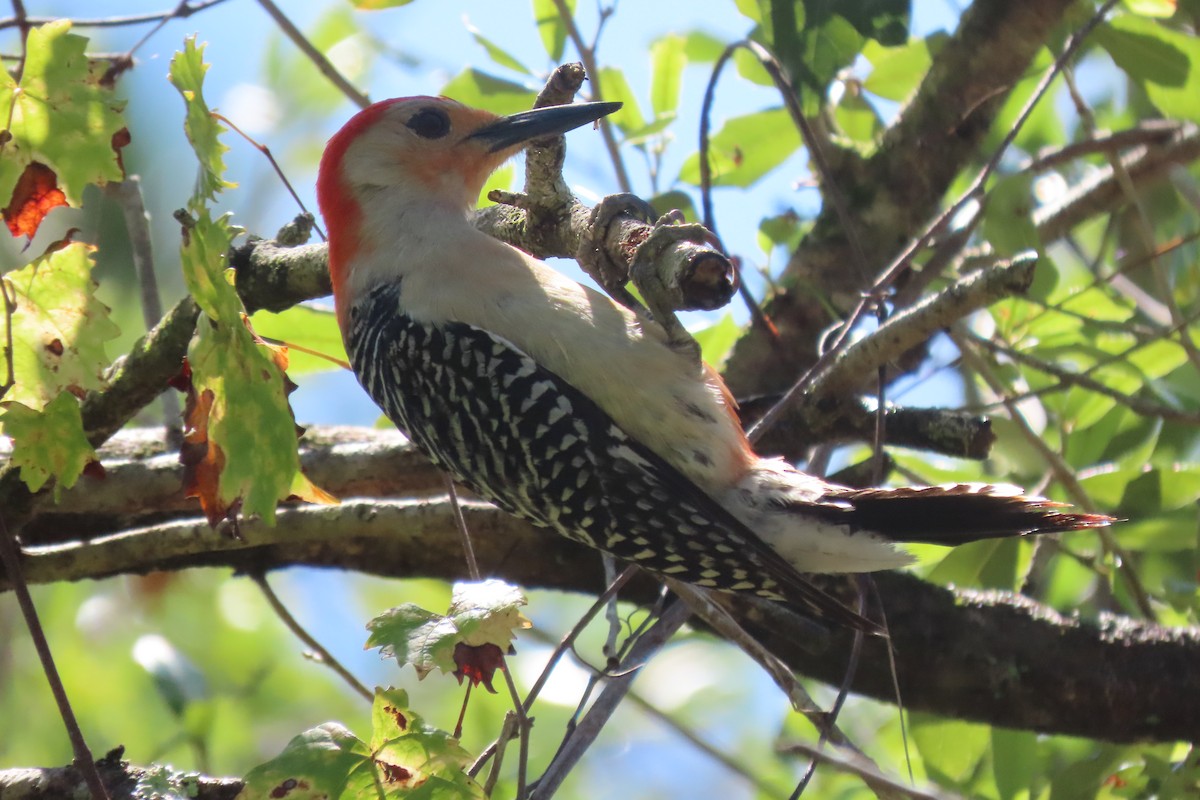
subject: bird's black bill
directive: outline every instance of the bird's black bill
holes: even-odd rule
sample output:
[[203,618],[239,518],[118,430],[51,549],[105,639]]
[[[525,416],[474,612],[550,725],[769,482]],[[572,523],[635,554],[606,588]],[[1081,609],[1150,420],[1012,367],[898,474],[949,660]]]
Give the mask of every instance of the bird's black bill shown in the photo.
[[534,139],[558,135],[594,121],[621,108],[621,102],[592,102],[539,108],[500,118],[470,134],[468,138],[484,140],[491,152],[498,152],[527,142]]

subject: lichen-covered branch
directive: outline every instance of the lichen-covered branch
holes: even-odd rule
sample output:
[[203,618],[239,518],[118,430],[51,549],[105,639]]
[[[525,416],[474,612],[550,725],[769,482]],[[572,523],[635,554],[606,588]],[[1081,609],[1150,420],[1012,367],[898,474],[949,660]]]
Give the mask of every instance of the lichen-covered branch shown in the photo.
[[[1039,604],[1007,593],[946,590],[900,572],[875,575],[887,612],[906,707],[998,725],[1120,741],[1191,739],[1200,710],[1200,630],[1167,628],[1108,616],[1095,623],[1062,616]],[[224,566],[251,573],[304,563],[397,577],[463,578],[465,569],[449,503],[444,497],[402,501],[353,500],[334,507],[308,506],[282,510],[275,528],[250,519],[242,524],[243,541],[212,531],[200,517],[93,539],[32,548],[25,563],[29,581],[39,583],[202,566]],[[600,594],[606,585],[599,554],[477,502],[462,503],[482,571],[527,586]],[[729,604],[739,623],[798,672],[837,684],[844,670],[852,634],[840,631],[815,641],[810,623],[773,604],[734,596]],[[888,701],[893,695],[883,643],[873,640],[865,652],[854,690]],[[659,589],[652,579],[642,575],[627,586],[627,599],[651,604]],[[821,577],[827,589],[847,597],[844,580]]]

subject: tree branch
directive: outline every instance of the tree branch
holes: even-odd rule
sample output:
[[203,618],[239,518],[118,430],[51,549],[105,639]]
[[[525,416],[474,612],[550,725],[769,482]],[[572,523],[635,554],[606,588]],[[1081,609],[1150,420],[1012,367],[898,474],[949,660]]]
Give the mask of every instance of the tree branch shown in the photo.
[[[875,576],[889,617],[903,698],[909,708],[1006,726],[1120,741],[1188,739],[1195,736],[1195,722],[1200,716],[1200,629],[1167,629],[1112,616],[1092,622],[1066,617],[1026,599],[1000,592],[949,591],[900,572]],[[251,519],[242,524],[243,541],[213,532],[201,518],[175,521],[94,539],[28,548],[25,564],[29,582],[42,583],[203,566],[222,566],[253,573],[299,564],[333,567],[396,577],[462,578],[464,567],[450,505],[443,497],[397,501],[353,500],[334,507],[300,507],[281,510],[276,528]],[[606,582],[599,554],[559,536],[546,533],[480,502],[462,503],[482,570],[525,586],[599,594]],[[811,624],[777,605],[734,595],[728,602],[738,622],[795,670],[834,684],[840,680],[852,641],[848,631],[815,642]],[[893,693],[882,641],[869,641],[853,690],[888,701]],[[651,604],[659,591],[656,581],[641,575],[628,585],[627,599]],[[830,592],[846,593],[844,580],[817,577]]]
[[[1035,56],[1072,4],[1067,0],[976,0],[963,14],[958,29],[936,56],[918,91],[885,134],[877,152],[867,160],[831,158],[834,178],[848,199],[867,263],[883,265],[932,217],[956,175],[974,159],[1009,91],[1023,76]],[[814,362],[822,333],[832,321],[828,308],[847,308],[865,288],[857,271],[844,268],[852,261],[851,246],[833,208],[826,203],[812,230],[791,258],[782,280],[785,286],[796,288],[772,297],[765,310],[782,335],[778,340],[754,328],[738,342],[725,374],[736,394],[780,391]]]

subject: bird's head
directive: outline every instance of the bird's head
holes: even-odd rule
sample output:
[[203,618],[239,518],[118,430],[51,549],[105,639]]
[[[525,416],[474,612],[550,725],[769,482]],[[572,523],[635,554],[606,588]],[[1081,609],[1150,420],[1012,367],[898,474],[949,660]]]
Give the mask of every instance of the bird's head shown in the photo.
[[546,107],[502,117],[443,97],[420,96],[385,100],[358,112],[329,140],[320,163],[317,185],[318,203],[329,227],[331,268],[336,292],[352,257],[370,243],[362,241],[364,209],[368,206],[399,216],[415,204],[461,214],[472,208],[489,174],[533,140],[560,134],[594,121],[618,109],[621,103],[603,102]]

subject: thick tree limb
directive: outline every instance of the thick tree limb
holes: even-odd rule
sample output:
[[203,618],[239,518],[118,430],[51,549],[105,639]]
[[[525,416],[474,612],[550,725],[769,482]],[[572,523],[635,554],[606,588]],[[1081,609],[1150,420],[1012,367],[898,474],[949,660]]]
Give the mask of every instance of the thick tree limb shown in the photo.
[[[974,159],[1001,105],[1072,3],[1068,0],[977,0],[964,12],[957,30],[937,55],[916,94],[886,133],[876,153],[864,163],[858,159],[834,160],[834,178],[847,198],[867,263],[883,265],[932,217],[955,176]],[[775,342],[764,330],[754,329],[739,341],[727,367],[726,378],[738,395],[781,391],[815,361],[822,331],[832,322],[828,308],[847,308],[866,287],[857,271],[845,269],[852,261],[851,246],[832,208],[825,205],[813,229],[793,254],[783,277],[783,284],[795,288],[770,299],[765,310],[780,331],[781,339]]]
[[[243,787],[241,779],[204,776],[196,773],[178,773],[164,766],[138,767],[121,760],[123,751],[119,748],[96,762],[103,782],[111,800],[128,800],[156,796],[188,797],[194,800],[234,800]],[[64,767],[0,770],[0,800],[56,800],[86,796],[88,791],[79,772],[73,765]]]
[[[899,572],[876,575],[888,615],[906,707],[1006,726],[1119,741],[1192,739],[1200,735],[1200,670],[1200,629],[1170,629],[1108,616],[1095,623],[1063,617],[1043,606],[1009,594],[945,590]],[[91,540],[32,548],[25,563],[29,581],[40,583],[216,565],[255,572],[304,563],[399,577],[463,578],[464,565],[449,503],[443,497],[400,501],[352,500],[335,507],[302,507],[282,510],[274,529],[252,520],[242,523],[243,542],[212,531],[201,518],[177,521]],[[606,581],[598,554],[557,535],[546,533],[481,503],[463,503],[482,571],[525,586],[602,593]],[[776,605],[735,597],[731,604],[738,622],[799,672],[836,684],[844,670],[851,637],[844,631],[814,642],[811,625]],[[887,701],[893,696],[882,642],[869,642],[854,690]],[[630,583],[627,598],[652,603],[658,584],[644,576]],[[826,577],[827,589],[845,594],[845,581]]]

